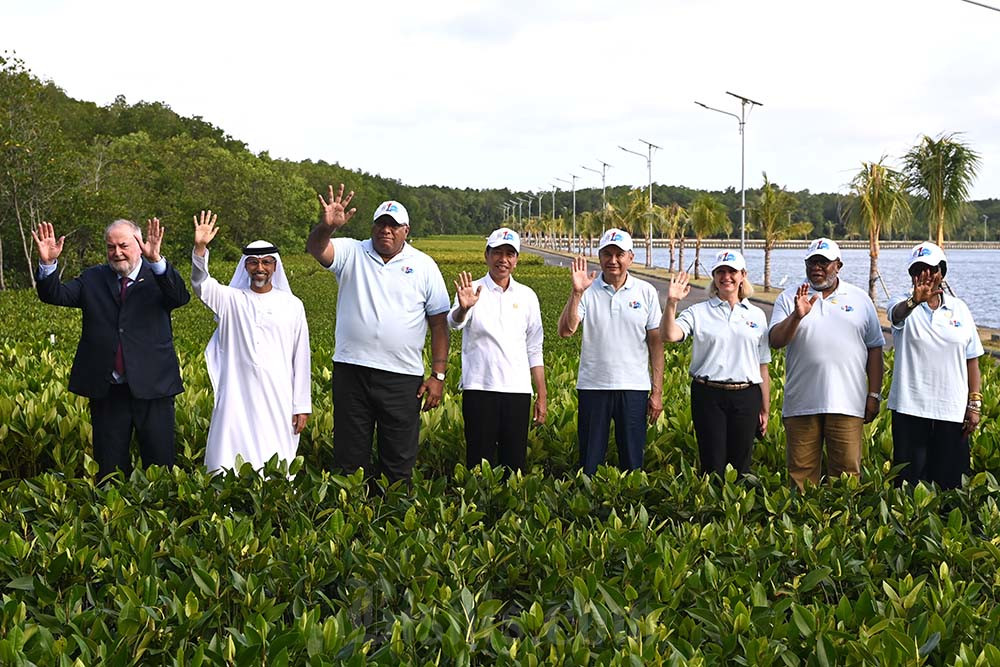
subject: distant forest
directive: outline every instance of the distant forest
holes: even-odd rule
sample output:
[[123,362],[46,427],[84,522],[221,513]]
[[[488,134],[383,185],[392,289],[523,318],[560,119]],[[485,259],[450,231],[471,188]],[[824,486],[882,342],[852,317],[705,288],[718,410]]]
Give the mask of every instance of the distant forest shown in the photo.
[[[106,107],[69,97],[53,82],[38,80],[18,57],[8,53],[0,58],[0,289],[30,286],[35,260],[29,230],[42,219],[55,223],[57,233],[67,235],[62,268],[71,274],[88,264],[103,261],[102,229],[112,220],[124,217],[141,223],[155,215],[167,224],[166,253],[178,263],[189,253],[191,215],[205,207],[217,212],[225,232],[216,242],[216,251],[232,258],[241,243],[263,237],[291,250],[300,251],[317,213],[316,193],[340,182],[359,193],[358,214],[343,232],[356,237],[367,237],[372,209],[384,199],[398,199],[410,210],[413,235],[486,233],[502,224],[504,202],[527,194],[506,189],[463,189],[432,185],[406,185],[397,180],[348,168],[336,162],[290,161],[250,152],[245,143],[199,117],[181,117],[163,102],[128,102],[122,95]],[[845,224],[846,194],[791,192],[798,204],[789,221],[812,223],[813,234],[842,238],[851,234]],[[993,223],[988,238],[996,241],[1000,222],[1000,199],[974,201],[949,238],[982,240],[984,236],[983,214]],[[654,204],[688,207],[705,192],[681,186],[653,184]],[[602,211],[601,188],[586,188],[576,191],[577,214]],[[725,206],[734,228],[738,231],[740,192],[732,187],[709,193]],[[927,221],[913,219],[906,228],[883,237],[927,239]],[[622,211],[636,195],[626,186],[607,188],[608,202]],[[571,193],[561,190],[555,194],[555,216],[567,219],[571,216]],[[541,215],[552,217],[552,197],[545,194]],[[747,190],[748,205],[758,197],[759,190]],[[780,184],[780,169],[768,175]],[[747,174],[750,182],[759,182],[760,174]],[[532,216],[538,215],[536,195]]]

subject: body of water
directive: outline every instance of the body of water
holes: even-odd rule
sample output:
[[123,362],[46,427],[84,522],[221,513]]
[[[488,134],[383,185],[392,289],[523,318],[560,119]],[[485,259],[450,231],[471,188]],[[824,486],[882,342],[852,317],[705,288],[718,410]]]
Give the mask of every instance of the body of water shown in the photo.
[[[983,280],[988,267],[1000,262],[1000,250],[946,250],[948,272],[945,280],[957,296],[964,300],[969,306],[978,326],[1000,329],[1000,301],[993,289],[984,287]],[[878,267],[883,282],[877,284],[876,303],[884,308],[890,297],[910,294],[911,284],[907,271],[910,249],[887,249],[880,252]],[[771,252],[771,284],[783,288],[804,282],[804,249],[779,249]],[[867,291],[869,268],[868,251],[863,249],[842,249],[844,264],[839,275],[846,281]],[[748,275],[756,286],[763,283],[764,251],[748,249],[746,255]],[[653,262],[656,267],[669,268],[669,249],[653,248]],[[702,248],[701,260],[703,267],[710,267],[718,248]],[[694,245],[685,247],[684,262],[688,271],[693,273]],[[638,245],[635,249],[635,266],[640,267],[645,265],[645,249]]]

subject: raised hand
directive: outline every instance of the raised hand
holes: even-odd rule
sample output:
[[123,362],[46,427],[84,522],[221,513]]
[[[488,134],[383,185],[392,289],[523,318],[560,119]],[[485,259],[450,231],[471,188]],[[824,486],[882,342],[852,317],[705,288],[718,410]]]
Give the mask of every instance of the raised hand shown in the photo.
[[932,298],[943,294],[943,290],[940,286],[942,277],[940,272],[933,273],[928,269],[926,269],[914,278],[913,294],[912,295],[913,301],[917,303],[923,303],[928,301]]
[[147,220],[147,232],[145,242],[138,233],[135,236],[136,241],[141,250],[143,256],[149,263],[155,263],[160,261],[160,248],[165,230],[165,227],[161,227],[159,219],[155,217]]
[[593,283],[597,276],[596,270],[588,274],[587,267],[587,260],[581,256],[573,258],[571,268],[572,287],[574,292],[578,293],[582,293]]
[[809,298],[808,294],[809,290],[809,285],[804,283],[800,285],[796,293],[794,315],[798,319],[802,319],[808,314],[819,297],[818,293]]
[[670,282],[667,298],[668,302],[676,303],[687,297],[690,292],[689,276],[685,270],[673,275]]
[[332,185],[329,186],[328,195],[329,202],[320,194],[318,196],[321,204],[320,215],[320,222],[335,230],[346,224],[356,212],[356,208],[346,209],[355,194],[352,190],[344,197],[344,185],[341,183],[336,194]]
[[471,309],[478,301],[482,288],[481,284],[474,291],[472,285],[472,277],[469,272],[464,271],[459,274],[458,280],[454,282],[456,289],[459,307],[464,311]]
[[196,254],[203,256],[208,244],[214,239],[219,230],[216,226],[217,215],[212,213],[211,210],[207,211],[202,210],[200,214],[200,221],[198,216],[193,216],[194,226],[194,245]]
[[53,224],[44,221],[39,223],[37,230],[32,230],[31,233],[38,249],[40,262],[47,265],[51,264],[56,261],[62,252],[65,236],[61,236],[56,240]]

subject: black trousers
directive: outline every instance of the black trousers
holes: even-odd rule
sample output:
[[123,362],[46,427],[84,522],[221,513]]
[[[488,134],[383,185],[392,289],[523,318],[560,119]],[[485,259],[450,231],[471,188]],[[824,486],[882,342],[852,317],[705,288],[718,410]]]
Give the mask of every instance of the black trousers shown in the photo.
[[699,449],[701,470],[703,474],[716,473],[723,477],[728,463],[742,475],[749,472],[754,438],[759,426],[759,414],[762,404],[761,388],[757,384],[741,390],[729,390],[714,388],[692,381],[691,390],[691,411]]
[[919,481],[935,482],[943,489],[960,488],[962,475],[968,473],[970,468],[970,446],[968,438],[962,436],[962,424],[923,418],[892,411],[893,465],[906,464],[896,479],[897,484],[907,481],[914,485]]
[[127,384],[113,384],[107,397],[90,399],[90,406],[93,437],[94,457],[99,466],[98,481],[117,470],[122,470],[127,477],[131,472],[130,445],[133,429],[137,437],[143,466],[156,465],[172,466],[175,462],[175,402],[173,396],[154,399],[138,399],[133,396]]
[[463,390],[463,413],[466,442],[466,465],[471,468],[485,460],[492,466],[499,464],[513,470],[525,471],[526,464],[527,436],[530,416],[531,394],[526,394],[471,390]]
[[[335,468],[347,475],[363,467],[368,474],[385,475],[390,482],[410,478],[418,451],[421,401],[416,395],[423,381],[421,376],[405,375],[358,365],[335,362],[333,373],[333,458]],[[376,463],[373,456],[373,436],[377,433],[378,458]]]

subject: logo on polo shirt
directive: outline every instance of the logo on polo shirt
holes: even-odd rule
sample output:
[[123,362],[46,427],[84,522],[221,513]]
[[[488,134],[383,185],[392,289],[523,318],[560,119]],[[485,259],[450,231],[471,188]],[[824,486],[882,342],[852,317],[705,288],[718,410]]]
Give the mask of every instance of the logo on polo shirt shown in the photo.
[[848,304],[846,304],[841,308],[846,312],[852,312],[854,309],[854,307]]
[[628,307],[633,309],[637,309],[641,308],[641,303],[638,301],[633,300],[628,303]]
[[409,266],[405,266],[401,268],[404,274],[412,274],[414,271],[413,267]]
[[961,327],[962,325],[961,321],[957,320],[950,320],[949,324],[954,327]]
[[746,323],[751,329],[755,329],[759,327],[758,323],[754,321],[750,320],[747,320]]

